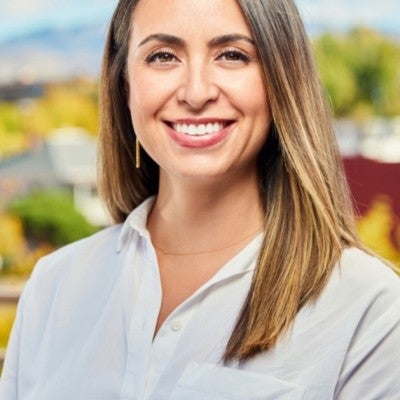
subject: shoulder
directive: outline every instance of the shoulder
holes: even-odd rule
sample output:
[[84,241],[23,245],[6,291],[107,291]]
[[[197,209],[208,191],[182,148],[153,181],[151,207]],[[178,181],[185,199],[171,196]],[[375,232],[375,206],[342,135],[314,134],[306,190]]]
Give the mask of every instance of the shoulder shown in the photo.
[[357,293],[361,295],[362,293],[376,295],[383,292],[390,293],[395,298],[400,298],[400,278],[389,265],[385,264],[382,260],[356,248],[349,248],[344,251],[332,278],[333,284],[340,285],[346,290],[352,291],[353,295]]
[[81,282],[85,280],[89,282],[96,282],[103,278],[106,279],[111,274],[116,274],[118,253],[117,248],[118,239],[120,235],[121,225],[114,225],[98,232],[91,236],[65,246],[40,259],[34,269],[29,280],[25,291],[34,292],[41,297],[55,292],[60,289],[69,287],[74,283]]
[[93,257],[116,253],[118,240],[121,229],[121,225],[115,225],[104,229],[90,236],[65,246],[42,258],[34,270],[34,274],[43,273],[44,269],[50,269],[55,267],[61,263],[68,263],[69,261],[78,259],[81,257]]
[[344,251],[324,291],[312,308],[323,320],[333,318],[337,321],[342,321],[343,330],[352,335],[356,332],[358,337],[362,336],[372,329],[384,331],[392,326],[400,323],[400,278],[392,269],[378,258],[353,247]]
[[345,249],[333,272],[326,287],[317,300],[305,307],[300,314],[300,319],[307,324],[312,320],[314,325],[318,320],[323,325],[329,326],[334,319],[337,327],[341,326],[342,331],[341,336],[353,335],[355,330],[360,334],[365,331],[368,327],[378,323],[386,324],[387,321],[400,321],[400,279],[393,270],[378,258],[356,248]]
[[332,302],[336,301],[341,311],[335,314],[344,321],[341,338],[348,336],[349,340],[338,383],[336,388],[337,398],[366,399],[378,398],[393,399],[397,398],[400,385],[398,378],[400,372],[398,358],[398,344],[400,340],[400,280],[397,274],[388,266],[377,258],[356,249],[349,249],[344,252],[338,268],[332,279],[333,283],[330,299]]
[[128,249],[135,247],[138,239],[145,234],[147,216],[154,198],[149,198],[132,211],[124,223],[111,226],[102,230],[95,234],[66,246],[40,259],[33,271],[22,296],[30,299],[34,298],[43,299],[43,302],[49,301],[53,298],[72,298],[77,295],[82,297],[97,296],[107,296],[115,283],[119,281],[125,270],[131,266],[124,262]]

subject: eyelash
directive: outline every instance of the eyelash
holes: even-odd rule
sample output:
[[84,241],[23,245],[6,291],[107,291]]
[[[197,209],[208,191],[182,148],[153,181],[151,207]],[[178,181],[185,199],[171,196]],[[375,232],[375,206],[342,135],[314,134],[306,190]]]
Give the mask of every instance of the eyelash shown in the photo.
[[165,50],[161,50],[159,51],[155,51],[151,53],[146,57],[145,62],[149,64],[156,62],[162,63],[171,62],[171,60],[166,61],[164,58],[164,61],[157,60],[157,58],[161,57],[165,57],[176,58],[176,55],[171,51]]
[[[156,62],[161,63],[165,63],[172,62],[172,58],[176,59],[176,56],[174,52],[169,50],[158,50],[151,53],[146,57],[145,62],[149,64]],[[227,50],[220,54],[216,59],[221,59],[225,58],[225,61],[230,62],[239,62],[248,63],[251,61],[251,57],[237,50]],[[164,57],[164,59],[160,60],[161,57]]]
[[[224,51],[220,56],[219,54],[218,59],[225,57],[225,60],[229,62],[235,62],[239,61],[240,62],[249,63],[251,60],[251,58],[247,55],[239,51],[235,50],[227,50],[229,51]],[[232,57],[232,55],[234,59],[228,59],[226,58],[227,56]]]

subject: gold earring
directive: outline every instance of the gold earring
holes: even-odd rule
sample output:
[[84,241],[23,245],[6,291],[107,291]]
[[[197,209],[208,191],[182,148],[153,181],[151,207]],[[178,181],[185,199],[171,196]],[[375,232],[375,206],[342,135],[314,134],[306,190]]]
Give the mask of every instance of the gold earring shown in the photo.
[[141,166],[141,160],[140,147],[140,143],[136,136],[135,157],[136,161],[135,159],[136,168],[139,169]]

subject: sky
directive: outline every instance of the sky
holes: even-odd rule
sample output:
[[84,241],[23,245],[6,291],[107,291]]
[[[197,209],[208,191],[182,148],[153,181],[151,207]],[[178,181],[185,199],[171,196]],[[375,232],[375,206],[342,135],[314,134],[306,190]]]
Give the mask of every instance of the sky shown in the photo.
[[381,31],[389,31],[399,35],[400,33],[400,0],[297,0],[296,2],[303,16],[303,18],[307,24],[316,24],[321,25],[330,29],[345,29],[354,26],[362,25],[370,26]]
[[115,0],[0,0],[0,43],[33,32],[39,28],[58,28],[79,26],[88,22],[102,22],[106,25],[110,18],[117,1]]
[[[0,0],[0,43],[36,30],[38,28],[71,26],[84,24],[88,21],[102,22],[106,25],[118,0]],[[400,0],[296,0],[307,26],[316,26],[332,29],[341,29],[361,24],[370,26],[380,30],[389,30],[398,35],[400,34]]]

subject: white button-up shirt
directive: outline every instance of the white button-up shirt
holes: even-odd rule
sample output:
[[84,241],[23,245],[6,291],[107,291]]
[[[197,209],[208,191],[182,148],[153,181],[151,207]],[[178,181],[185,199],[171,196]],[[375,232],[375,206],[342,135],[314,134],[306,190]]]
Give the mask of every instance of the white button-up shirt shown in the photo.
[[230,261],[208,282],[172,312],[153,339],[162,296],[156,254],[146,227],[147,216],[153,200],[149,199],[133,212],[124,224],[108,228],[93,236],[66,247],[42,259],[35,269],[22,295],[8,350],[0,387],[0,400],[290,400],[391,400],[400,399],[400,282],[394,273],[377,260],[354,248],[345,251],[326,288],[316,303],[307,305],[299,312],[292,329],[272,350],[261,354],[246,362],[223,366],[220,360],[250,285],[261,241],[260,235]]

